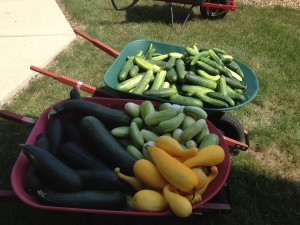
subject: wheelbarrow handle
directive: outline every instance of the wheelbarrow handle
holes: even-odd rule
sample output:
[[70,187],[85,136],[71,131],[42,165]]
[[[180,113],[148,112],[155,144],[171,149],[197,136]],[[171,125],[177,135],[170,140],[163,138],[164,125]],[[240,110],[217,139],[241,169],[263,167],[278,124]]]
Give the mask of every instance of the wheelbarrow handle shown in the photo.
[[97,39],[94,38],[81,31],[78,29],[75,28],[73,29],[74,33],[75,33],[88,40],[89,41],[98,48],[102,50],[115,58],[117,58],[120,54],[119,52],[106,44]]
[[38,72],[44,75],[46,75],[55,79],[61,83],[65,84],[72,87],[76,86],[78,89],[96,96],[100,96],[109,97],[114,96],[113,94],[99,88],[97,88],[91,85],[87,84],[75,79],[69,77],[64,75],[54,73],[38,67],[34,66],[30,66],[30,69],[34,71]]
[[11,121],[16,122],[23,125],[30,126],[34,125],[36,121],[36,118],[26,116],[17,114],[6,110],[0,110],[0,117],[1,117],[7,120]]

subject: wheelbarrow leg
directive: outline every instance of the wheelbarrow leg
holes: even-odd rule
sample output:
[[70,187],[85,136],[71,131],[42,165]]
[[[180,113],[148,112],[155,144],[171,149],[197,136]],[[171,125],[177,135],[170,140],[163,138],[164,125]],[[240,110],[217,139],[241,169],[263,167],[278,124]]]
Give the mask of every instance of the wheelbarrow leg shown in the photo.
[[189,11],[187,16],[184,21],[183,25],[185,25],[189,18],[191,14],[193,9],[195,6],[196,5],[192,5]]
[[173,25],[174,19],[174,17],[172,4],[170,1],[169,6],[169,12],[171,23],[171,25]]

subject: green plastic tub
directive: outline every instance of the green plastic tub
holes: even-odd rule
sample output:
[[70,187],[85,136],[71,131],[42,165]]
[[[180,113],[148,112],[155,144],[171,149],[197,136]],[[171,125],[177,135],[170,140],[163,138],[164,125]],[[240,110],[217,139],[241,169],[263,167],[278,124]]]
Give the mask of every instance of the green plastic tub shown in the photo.
[[[185,47],[177,45],[173,45],[156,41],[148,40],[134,40],[136,41],[129,42],[123,49],[120,54],[109,68],[104,75],[104,83],[117,97],[122,98],[141,99],[145,99],[163,102],[168,102],[172,103],[171,101],[164,99],[146,96],[118,90],[115,88],[118,83],[118,75],[122,67],[126,60],[126,57],[135,55],[141,50],[144,52],[146,52],[151,42],[158,53],[166,54],[172,52],[185,53]],[[223,111],[235,109],[245,105],[253,100],[256,96],[258,92],[259,86],[258,80],[256,74],[245,64],[235,59],[235,61],[241,68],[245,75],[244,81],[247,83],[247,90],[244,94],[246,100],[243,102],[232,107],[222,108],[212,108],[214,107],[203,108],[208,111]]]

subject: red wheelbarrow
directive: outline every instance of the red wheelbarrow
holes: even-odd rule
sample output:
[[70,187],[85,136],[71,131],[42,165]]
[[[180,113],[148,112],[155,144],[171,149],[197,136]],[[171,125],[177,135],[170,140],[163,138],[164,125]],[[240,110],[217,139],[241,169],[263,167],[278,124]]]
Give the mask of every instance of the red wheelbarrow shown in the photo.
[[[186,5],[190,5],[191,6],[185,19],[183,24],[185,24],[189,18],[192,12],[192,11],[195,7],[199,7],[200,9],[201,16],[206,19],[217,19],[224,18],[226,14],[227,14],[229,10],[235,11],[236,9],[236,4],[234,0],[157,0],[155,1],[159,1],[167,3],[169,7],[169,11],[171,22],[171,24],[173,24],[174,18],[173,7],[173,3],[178,4]],[[139,0],[111,0],[113,7],[117,10],[127,10],[136,5]]]

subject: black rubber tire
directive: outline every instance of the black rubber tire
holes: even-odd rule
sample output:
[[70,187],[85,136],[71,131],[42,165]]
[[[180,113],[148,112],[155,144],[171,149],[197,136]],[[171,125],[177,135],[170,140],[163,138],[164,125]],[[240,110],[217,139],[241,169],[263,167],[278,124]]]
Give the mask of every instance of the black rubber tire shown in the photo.
[[[228,10],[224,9],[213,8],[203,7],[200,6],[200,12],[202,17],[206,19],[220,19],[225,17],[225,16],[228,12]],[[204,2],[206,2],[210,3],[223,4],[230,5],[231,3],[231,1],[229,0],[208,0]]]
[[220,133],[228,137],[241,142],[245,139],[244,129],[242,125],[238,119],[230,113],[226,112],[220,112],[216,113],[213,113],[208,115],[208,120],[219,129]]

